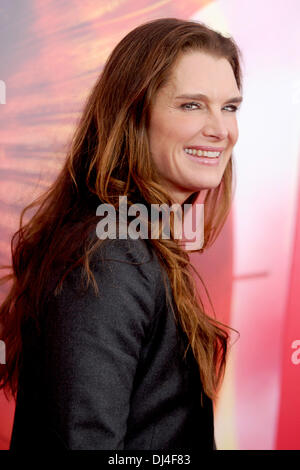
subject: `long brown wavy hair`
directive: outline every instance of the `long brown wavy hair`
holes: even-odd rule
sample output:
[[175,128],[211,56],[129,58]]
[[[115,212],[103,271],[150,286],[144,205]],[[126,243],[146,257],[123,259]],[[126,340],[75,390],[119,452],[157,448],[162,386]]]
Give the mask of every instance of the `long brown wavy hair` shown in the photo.
[[[11,241],[12,264],[0,269],[10,269],[11,273],[0,278],[0,284],[11,281],[10,289],[0,308],[1,338],[6,344],[6,364],[0,366],[0,388],[16,397],[18,379],[22,355],[22,343],[21,326],[24,319],[33,318],[38,328],[42,306],[49,296],[58,294],[68,273],[77,266],[81,265],[88,284],[92,283],[97,294],[98,289],[89,262],[91,254],[103,240],[89,238],[88,234],[94,229],[99,219],[94,212],[100,203],[112,204],[118,210],[119,195],[127,196],[128,205],[142,200],[149,204],[172,204],[170,197],[159,183],[151,158],[147,133],[150,105],[158,90],[169,80],[175,60],[182,54],[189,51],[200,50],[219,58],[226,58],[232,67],[239,91],[241,88],[240,50],[232,38],[226,37],[198,22],[171,18],[162,18],[142,24],[130,32],[119,42],[110,55],[84,106],[80,121],[68,146],[66,158],[62,169],[49,189],[21,211],[19,229],[14,234]],[[188,253],[181,248],[172,235],[170,239],[157,238],[150,241],[169,280],[176,308],[175,316],[188,338],[188,348],[191,348],[198,365],[204,392],[211,398],[215,398],[224,374],[229,334],[226,326],[206,314],[191,270],[202,280],[191,264]],[[205,199],[204,250],[214,242],[225,222],[231,206],[233,170],[231,157],[218,188],[208,190]],[[36,211],[27,223],[23,222],[25,212],[35,207]]]

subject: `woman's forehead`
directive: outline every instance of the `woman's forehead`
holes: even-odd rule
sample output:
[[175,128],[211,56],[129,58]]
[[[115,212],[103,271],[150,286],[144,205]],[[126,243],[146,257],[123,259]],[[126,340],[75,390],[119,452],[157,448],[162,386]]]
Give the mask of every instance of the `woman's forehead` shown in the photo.
[[157,91],[157,99],[172,99],[176,100],[183,99],[194,99],[208,101],[219,100],[224,101],[234,97],[240,96],[239,90],[236,81],[231,65],[224,57],[222,62],[218,59],[211,57],[211,59],[201,61],[201,57],[194,56],[185,61],[186,57],[183,57],[181,62],[177,64],[172,70],[163,86]]

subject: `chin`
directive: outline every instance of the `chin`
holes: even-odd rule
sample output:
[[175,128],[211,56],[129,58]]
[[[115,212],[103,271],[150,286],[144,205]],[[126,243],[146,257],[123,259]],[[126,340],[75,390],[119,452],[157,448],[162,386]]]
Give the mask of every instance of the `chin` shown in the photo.
[[211,181],[204,181],[200,182],[195,191],[213,189],[217,188],[221,182],[222,178],[217,180]]

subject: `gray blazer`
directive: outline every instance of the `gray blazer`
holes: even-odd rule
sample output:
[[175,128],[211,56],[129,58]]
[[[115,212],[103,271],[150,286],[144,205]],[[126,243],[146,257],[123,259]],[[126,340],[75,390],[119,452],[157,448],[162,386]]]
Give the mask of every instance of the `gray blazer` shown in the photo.
[[80,293],[80,272],[78,267],[66,278],[63,291],[58,297],[51,297],[45,307],[41,321],[41,335],[37,335],[33,323],[29,321],[23,325],[23,357],[10,450],[26,448],[59,449],[95,449],[162,450],[166,449],[205,450],[215,449],[212,401],[204,394],[204,407],[200,402],[201,383],[196,362],[191,352],[183,359],[187,338],[175,323],[172,311],[167,305],[161,267],[149,241],[129,239],[125,240],[116,239],[106,241],[93,257],[91,266],[101,295],[96,297],[91,286],[84,294]]

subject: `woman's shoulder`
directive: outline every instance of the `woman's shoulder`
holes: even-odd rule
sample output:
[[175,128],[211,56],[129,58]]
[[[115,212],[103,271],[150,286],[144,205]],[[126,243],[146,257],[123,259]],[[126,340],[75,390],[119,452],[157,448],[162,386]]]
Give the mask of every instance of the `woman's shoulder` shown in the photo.
[[61,292],[51,296],[47,305],[52,315],[59,316],[62,311],[65,319],[71,311],[77,310],[79,315],[87,315],[87,311],[92,315],[118,318],[123,321],[134,318],[146,322],[152,322],[157,316],[165,304],[166,298],[166,285],[169,290],[167,277],[150,242],[141,238],[135,239],[128,238],[104,239],[91,253],[89,263],[90,283],[87,282],[88,278],[85,264],[72,270],[64,280]]
[[155,264],[157,260],[157,257],[150,241],[146,239],[139,238],[135,239],[129,237],[125,238],[114,238],[112,239],[108,238],[100,241],[102,242],[97,246],[96,255],[100,255],[104,259],[108,259],[120,261],[127,261],[131,259],[136,261],[147,262],[152,262]]
[[102,240],[91,256],[91,262],[94,268],[99,262],[102,263],[112,262],[123,263],[133,266],[139,267],[145,273],[159,278],[161,275],[162,268],[158,260],[158,258],[153,246],[149,240],[139,238],[135,239],[129,238],[124,239],[119,238]]
[[145,290],[155,298],[158,299],[158,304],[160,304],[166,292],[166,286],[170,291],[170,286],[166,272],[160,263],[157,255],[153,246],[149,240],[140,238],[136,239],[129,238],[123,239],[118,238],[114,239],[106,239],[99,245],[91,259],[91,265],[93,270],[96,274],[100,271],[103,276],[103,269],[109,270],[115,279],[115,283],[117,286],[116,294],[121,285],[136,292],[141,292]]

